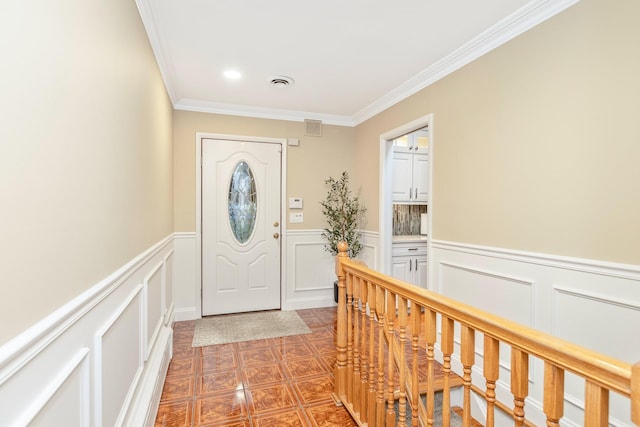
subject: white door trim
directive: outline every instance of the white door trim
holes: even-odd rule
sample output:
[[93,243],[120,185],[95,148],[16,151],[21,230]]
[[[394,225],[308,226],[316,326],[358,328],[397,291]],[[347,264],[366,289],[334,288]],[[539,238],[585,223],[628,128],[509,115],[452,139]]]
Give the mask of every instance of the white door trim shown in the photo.
[[286,210],[286,187],[287,144],[285,138],[273,138],[197,132],[196,135],[195,158],[196,180],[196,279],[198,291],[196,295],[196,314],[198,318],[202,317],[202,215],[201,211],[202,205],[202,172],[201,168],[202,156],[202,139],[214,139],[231,140],[251,142],[280,144],[282,149],[281,166],[281,216],[280,220],[281,228],[281,248],[280,285],[281,307],[285,307],[286,285],[286,221],[284,221]]
[[[380,135],[379,170],[379,213],[380,265],[383,273],[391,275],[391,266],[393,218],[392,207],[393,203],[391,194],[392,182],[392,141],[396,138],[429,125],[430,136],[429,145],[429,159],[430,163],[429,174],[429,198],[428,207],[429,211],[428,238],[428,265],[432,265],[432,253],[431,249],[432,229],[431,223],[433,216],[433,181],[434,147],[433,114],[431,113],[386,132]],[[428,268],[428,287],[434,282],[431,276],[432,268]]]

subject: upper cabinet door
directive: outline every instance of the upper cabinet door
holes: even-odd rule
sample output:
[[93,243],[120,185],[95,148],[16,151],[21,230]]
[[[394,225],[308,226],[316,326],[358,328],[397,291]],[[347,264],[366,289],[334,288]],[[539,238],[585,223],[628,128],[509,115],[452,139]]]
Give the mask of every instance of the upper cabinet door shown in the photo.
[[430,136],[430,132],[428,128],[424,128],[417,131],[412,134],[413,140],[414,152],[421,153],[428,153],[429,151]]
[[429,183],[429,130],[424,128],[395,139],[393,143],[392,186],[392,199],[394,203],[407,203],[424,204],[428,203]]
[[413,185],[413,176],[412,172],[413,166],[413,154],[398,152],[393,152],[392,175],[392,200],[395,202],[408,202],[412,200],[411,198],[415,191]]
[[430,170],[429,165],[429,154],[417,153],[413,155],[413,166],[412,164],[414,194],[412,200],[416,202],[428,202],[429,190],[429,174]]

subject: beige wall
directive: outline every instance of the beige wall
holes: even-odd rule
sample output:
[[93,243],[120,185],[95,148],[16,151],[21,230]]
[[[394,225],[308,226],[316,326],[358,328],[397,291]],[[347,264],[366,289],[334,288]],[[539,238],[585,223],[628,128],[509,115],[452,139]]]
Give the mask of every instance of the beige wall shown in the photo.
[[[640,2],[633,0],[583,0],[576,5],[357,127],[357,181],[366,184],[365,202],[370,206],[378,205],[378,135],[429,113],[434,113],[433,238],[459,242],[634,264],[640,264],[640,180],[638,126],[640,111],[640,57],[637,52],[640,41]],[[370,208],[368,229],[378,229],[377,212]]]
[[[355,129],[350,127],[323,125],[321,137],[304,136],[304,123],[300,122],[252,118],[182,111],[175,111],[173,128],[174,140],[174,224],[175,231],[195,231],[195,161],[196,133],[200,132],[233,135],[278,138],[299,138],[301,145],[288,147],[287,176],[287,197],[302,197],[304,202],[304,224],[287,224],[289,229],[319,229],[326,225],[318,202],[324,198],[327,189],[323,181],[330,176],[337,176],[344,170],[351,172],[355,161]],[[286,215],[288,223],[288,209]]]
[[4,5],[0,21],[0,51],[3,57],[0,73],[0,198],[2,205],[0,212],[0,345],[69,301],[172,232],[172,187],[171,106],[134,2],[130,0],[115,0],[96,3],[77,0],[57,2],[28,0]]

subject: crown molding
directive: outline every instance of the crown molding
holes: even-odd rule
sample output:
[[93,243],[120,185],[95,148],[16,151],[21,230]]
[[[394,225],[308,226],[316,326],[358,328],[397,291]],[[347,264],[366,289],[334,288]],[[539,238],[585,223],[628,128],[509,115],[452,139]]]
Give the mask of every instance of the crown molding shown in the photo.
[[175,104],[177,97],[173,82],[175,79],[175,75],[171,66],[172,62],[169,55],[163,45],[157,31],[156,18],[153,13],[150,4],[150,0],[135,0],[142,22],[144,26],[153,52],[167,92],[172,104]]
[[497,23],[451,53],[361,110],[352,117],[352,121],[357,125],[363,122],[450,74],[478,58],[521,34],[579,2],[581,0],[534,0],[512,14]]
[[280,120],[295,121],[301,122],[307,119],[321,120],[325,124],[354,127],[355,124],[350,116],[345,116],[324,114],[300,111],[266,108],[232,104],[218,103],[192,99],[181,99],[176,103],[174,103],[174,109],[179,110],[210,113],[239,116]]
[[277,109],[211,102],[192,99],[178,99],[173,83],[173,76],[170,56],[163,47],[157,32],[156,19],[153,14],[148,0],[135,0],[146,30],[168,94],[175,109],[189,111],[291,121],[303,121],[307,119],[321,120],[324,124],[354,127],[443,78],[485,54],[550,18],[579,2],[581,0],[534,0],[486,30],[459,48],[372,103],[357,112],[352,116],[334,115],[300,111]]

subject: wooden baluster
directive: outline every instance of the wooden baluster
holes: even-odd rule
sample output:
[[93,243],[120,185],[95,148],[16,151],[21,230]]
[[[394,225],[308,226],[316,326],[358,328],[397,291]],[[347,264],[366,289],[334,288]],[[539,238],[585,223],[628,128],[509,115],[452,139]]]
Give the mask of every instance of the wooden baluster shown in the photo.
[[444,376],[443,380],[442,421],[443,427],[450,427],[450,390],[449,377],[451,370],[451,356],[453,352],[454,334],[454,320],[442,316],[441,347],[443,355],[443,372]]
[[486,389],[485,397],[487,405],[486,427],[493,427],[495,422],[496,383],[499,377],[499,341],[489,336],[485,335],[484,338],[484,354],[483,371],[486,382]]
[[609,390],[588,380],[585,382],[585,406],[584,423],[585,427],[608,426],[609,411]]
[[354,278],[353,283],[353,376],[351,377],[352,395],[351,403],[354,411],[356,413],[360,412],[360,371],[361,367],[360,362],[360,331],[359,327],[360,297],[360,290],[361,278]]
[[421,307],[412,301],[411,310],[412,349],[412,387],[411,400],[412,418],[411,422],[413,427],[417,427],[419,423],[418,413],[419,409],[419,378],[418,374],[419,366],[419,339],[421,324]]
[[385,369],[384,362],[384,329],[386,320],[385,309],[385,290],[380,286],[376,286],[376,306],[378,333],[378,344],[377,387],[376,414],[377,426],[381,426],[384,425],[385,408],[384,387],[384,373]]
[[640,363],[636,363],[632,368],[631,383],[631,400],[632,420],[636,425],[640,426]]
[[544,390],[543,409],[547,417],[546,423],[548,427],[555,427],[559,426],[559,421],[563,415],[564,393],[564,370],[548,362],[545,362],[544,371]]
[[347,402],[351,404],[353,403],[353,275],[349,274],[347,276],[347,285],[346,289],[347,295],[347,377],[346,388]]
[[399,314],[398,318],[399,324],[399,401],[399,412],[398,427],[407,427],[406,416],[406,409],[407,405],[406,398],[406,346],[407,342],[406,331],[408,320],[407,311],[408,307],[406,298],[400,296],[399,299],[398,310]]
[[514,419],[516,427],[521,427],[524,425],[525,417],[524,404],[525,406],[525,399],[528,394],[528,365],[529,363],[528,354],[519,349],[512,347],[511,352],[511,392],[514,397]]
[[387,292],[387,307],[386,311],[388,338],[388,354],[387,375],[388,379],[387,402],[387,426],[392,427],[396,425],[396,415],[394,405],[394,363],[393,346],[395,339],[394,325],[396,309],[396,295],[390,292]]
[[437,338],[436,325],[436,312],[429,309],[425,309],[425,317],[424,321],[427,358],[427,426],[433,426],[434,422],[435,390],[434,392],[434,361],[435,357],[434,352],[435,343]]
[[338,304],[337,313],[336,362],[334,373],[335,382],[334,387],[335,395],[334,397],[338,402],[345,398],[346,394],[347,371],[346,367],[347,363],[347,325],[346,288],[346,281],[344,269],[342,267],[341,260],[348,258],[347,250],[348,248],[346,242],[340,242],[338,245],[339,252],[336,258],[336,275],[338,279]]
[[472,379],[471,374],[475,359],[475,330],[465,325],[462,325],[461,330],[461,360],[463,367],[464,396],[463,411],[463,427],[471,427],[471,391]]
[[368,415],[369,425],[376,426],[376,392],[375,369],[375,335],[376,329],[375,325],[376,301],[376,288],[373,283],[368,282],[368,292],[369,322],[369,355],[368,364],[369,369],[368,378],[369,383],[368,396],[368,401],[367,405],[368,409]]
[[368,289],[368,284],[365,280],[361,280],[360,301],[360,310],[361,320],[360,324],[361,328],[360,341],[361,345],[360,354],[360,362],[361,366],[360,371],[360,383],[359,387],[360,391],[360,407],[361,421],[364,423],[368,423],[368,408],[367,404],[368,398],[368,389],[367,385],[368,381],[368,360],[370,353],[367,352],[367,335],[366,331],[367,323],[367,311]]

